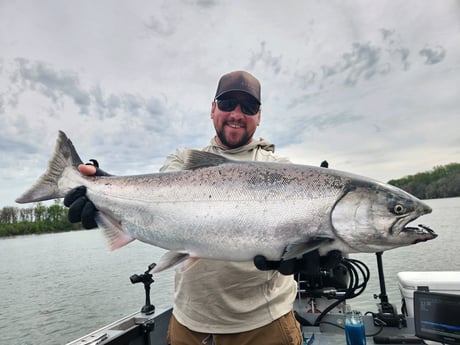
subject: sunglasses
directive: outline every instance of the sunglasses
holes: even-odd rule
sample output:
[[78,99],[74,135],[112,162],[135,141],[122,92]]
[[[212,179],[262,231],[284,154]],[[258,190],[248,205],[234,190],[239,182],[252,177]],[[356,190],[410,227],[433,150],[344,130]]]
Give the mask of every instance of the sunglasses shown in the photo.
[[221,99],[223,100],[216,99],[215,101],[218,107],[222,111],[229,112],[234,110],[239,104],[243,113],[250,116],[254,116],[259,112],[260,106],[259,102],[249,100],[229,99]]

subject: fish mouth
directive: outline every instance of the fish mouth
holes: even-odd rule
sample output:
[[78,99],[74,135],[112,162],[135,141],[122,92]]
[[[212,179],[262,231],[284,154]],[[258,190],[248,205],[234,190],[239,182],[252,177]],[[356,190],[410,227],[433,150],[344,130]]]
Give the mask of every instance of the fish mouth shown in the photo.
[[412,226],[408,227],[404,227],[402,231],[410,234],[413,235],[417,236],[417,239],[412,243],[416,243],[425,241],[433,239],[437,237],[438,236],[434,231],[434,230],[427,226],[422,224],[420,224],[416,227]]
[[400,219],[402,227],[401,232],[414,238],[414,244],[420,242],[427,241],[435,238],[438,236],[433,229],[425,225],[421,224],[417,226],[408,226],[408,224],[423,215],[431,213],[432,209],[427,205],[423,205],[419,208],[419,212],[414,212],[404,220],[404,218]]

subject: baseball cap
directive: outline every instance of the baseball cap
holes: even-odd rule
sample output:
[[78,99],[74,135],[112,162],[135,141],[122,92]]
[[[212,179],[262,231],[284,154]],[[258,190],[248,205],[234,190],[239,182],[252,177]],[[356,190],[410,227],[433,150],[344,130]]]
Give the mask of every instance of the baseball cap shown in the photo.
[[235,71],[226,74],[221,77],[219,81],[215,97],[217,99],[224,94],[231,91],[241,91],[246,93],[252,96],[261,104],[260,98],[261,94],[260,85],[259,81],[251,74],[245,71]]

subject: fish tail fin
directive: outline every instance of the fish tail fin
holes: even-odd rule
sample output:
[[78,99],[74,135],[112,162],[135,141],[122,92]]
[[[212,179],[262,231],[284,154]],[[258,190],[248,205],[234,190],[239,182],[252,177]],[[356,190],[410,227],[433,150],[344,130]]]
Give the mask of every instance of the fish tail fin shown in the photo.
[[64,197],[66,191],[61,191],[59,188],[58,183],[64,171],[68,167],[73,167],[77,170],[78,165],[83,163],[70,140],[63,131],[59,131],[54,154],[50,161],[46,172],[38,180],[33,187],[28,190],[20,197],[16,199],[16,203],[26,203],[47,200]]

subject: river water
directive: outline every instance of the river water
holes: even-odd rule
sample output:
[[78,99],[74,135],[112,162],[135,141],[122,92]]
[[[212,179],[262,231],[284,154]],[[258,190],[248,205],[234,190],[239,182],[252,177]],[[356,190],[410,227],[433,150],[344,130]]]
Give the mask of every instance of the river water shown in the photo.
[[[132,285],[129,278],[132,274],[144,273],[152,262],[158,261],[164,250],[136,241],[114,252],[108,252],[105,240],[99,230],[90,230],[52,234],[24,236],[0,240],[0,344],[16,345],[63,344],[140,309],[144,303],[143,284]],[[418,221],[433,228],[440,236],[435,240],[385,252],[383,256],[387,291],[391,303],[400,306],[400,295],[395,275],[400,271],[448,270],[460,270],[460,242],[457,236],[457,228],[460,223],[460,198],[426,200],[434,210],[432,214],[423,217]],[[349,302],[352,306],[365,311],[377,311],[373,295],[380,293],[375,254],[356,254],[351,256],[366,263],[371,271],[371,279],[365,292]],[[159,310],[171,306],[173,291],[173,269],[155,275],[151,294],[152,302]]]

